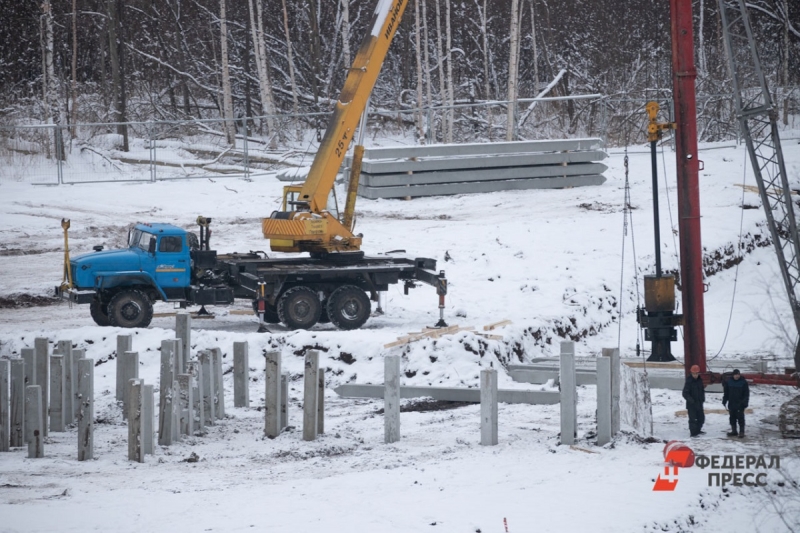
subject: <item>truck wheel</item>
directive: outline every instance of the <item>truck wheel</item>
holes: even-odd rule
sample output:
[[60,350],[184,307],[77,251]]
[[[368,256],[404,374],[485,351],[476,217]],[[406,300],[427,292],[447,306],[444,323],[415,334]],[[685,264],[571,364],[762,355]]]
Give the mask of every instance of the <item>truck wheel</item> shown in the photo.
[[305,286],[299,286],[287,290],[281,297],[278,303],[278,314],[282,323],[291,329],[308,329],[314,326],[319,320],[321,312],[321,305],[317,292]]
[[350,285],[346,285],[338,288],[331,294],[327,301],[327,309],[328,315],[332,323],[338,328],[344,330],[350,330],[359,328],[366,322],[370,315],[371,311],[371,304],[369,299],[365,292],[356,286]]
[[89,307],[91,316],[97,325],[105,327],[110,325],[110,321],[108,313],[108,306],[101,303],[97,298],[91,302]]
[[109,303],[108,307],[110,324],[113,326],[129,328],[146,327],[150,324],[153,314],[153,308],[152,304],[146,295],[141,291],[134,289],[128,289],[120,292],[113,297]]
[[[272,324],[277,324],[281,322],[280,318],[275,307],[265,302],[264,322]],[[253,300],[252,305],[254,312],[257,317],[258,313],[257,308],[258,304],[256,300]]]

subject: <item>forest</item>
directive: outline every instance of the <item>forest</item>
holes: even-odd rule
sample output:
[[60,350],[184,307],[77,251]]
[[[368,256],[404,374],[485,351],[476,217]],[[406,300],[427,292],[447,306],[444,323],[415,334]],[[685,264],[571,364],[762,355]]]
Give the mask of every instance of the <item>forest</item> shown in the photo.
[[[217,126],[232,144],[242,119],[276,146],[310,130],[325,130],[325,116],[336,100],[352,58],[369,26],[378,0],[7,0],[0,21],[0,129],[27,124],[53,124],[67,128],[72,124],[225,119]],[[419,142],[530,137],[538,135],[594,135],[603,129],[614,143],[630,142],[631,116],[649,99],[668,101],[671,93],[669,1],[663,0],[410,0],[371,99],[371,112],[388,123],[416,131]],[[800,108],[800,3],[796,0],[752,0],[748,5],[762,61],[784,121]],[[730,69],[725,59],[717,0],[694,0],[698,106],[701,140],[720,140],[736,134],[732,115]],[[537,115],[528,121],[535,104],[518,104],[519,98],[566,97],[583,95],[594,98],[542,102]],[[515,106],[517,126],[529,122],[524,134],[513,134],[506,120],[505,101]],[[117,127],[124,136],[127,149],[127,128]]]

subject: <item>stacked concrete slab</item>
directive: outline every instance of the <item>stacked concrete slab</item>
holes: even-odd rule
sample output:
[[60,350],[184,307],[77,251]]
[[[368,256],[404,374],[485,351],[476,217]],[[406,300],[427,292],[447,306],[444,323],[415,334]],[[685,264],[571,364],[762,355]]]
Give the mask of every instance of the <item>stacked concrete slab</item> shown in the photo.
[[398,198],[500,191],[602,185],[606,180],[602,174],[607,168],[601,161],[607,157],[602,141],[597,138],[581,139],[413,146],[388,148],[370,148],[365,151],[358,195],[369,198]]

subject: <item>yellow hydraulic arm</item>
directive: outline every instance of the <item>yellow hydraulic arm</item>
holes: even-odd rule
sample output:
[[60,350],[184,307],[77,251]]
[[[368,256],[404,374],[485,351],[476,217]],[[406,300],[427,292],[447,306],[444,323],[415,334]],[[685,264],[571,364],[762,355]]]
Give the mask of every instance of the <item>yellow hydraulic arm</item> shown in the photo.
[[271,217],[262,220],[262,232],[269,240],[273,251],[325,253],[330,252],[355,251],[360,250],[361,238],[352,234],[349,220],[345,226],[326,210],[327,200],[344,157],[376,81],[390,45],[399,25],[408,0],[378,0],[369,33],[364,39],[356,55],[316,156],[298,197],[297,210],[272,213]]

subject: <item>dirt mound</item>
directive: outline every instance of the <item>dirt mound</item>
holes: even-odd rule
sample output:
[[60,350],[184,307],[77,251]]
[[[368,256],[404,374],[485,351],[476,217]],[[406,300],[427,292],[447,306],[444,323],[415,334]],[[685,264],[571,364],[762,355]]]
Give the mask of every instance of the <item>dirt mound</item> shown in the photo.
[[29,294],[16,294],[4,297],[0,297],[0,309],[30,308],[31,307],[49,306],[54,305],[62,301],[60,298],[33,295]]

